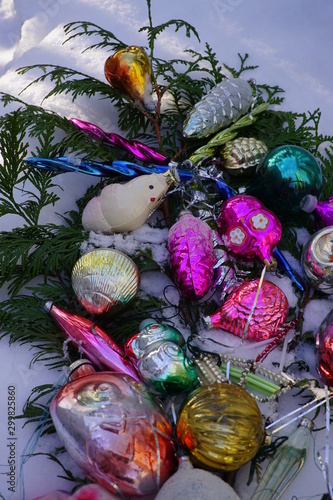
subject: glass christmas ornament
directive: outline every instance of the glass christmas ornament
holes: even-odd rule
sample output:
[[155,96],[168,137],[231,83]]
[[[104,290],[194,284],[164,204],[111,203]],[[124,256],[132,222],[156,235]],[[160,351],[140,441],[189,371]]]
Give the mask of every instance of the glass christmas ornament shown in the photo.
[[179,330],[165,323],[159,323],[152,319],[148,319],[141,322],[139,329],[139,331],[124,343],[124,349],[127,356],[131,359],[136,360],[143,355],[152,342],[161,342],[165,341],[174,343],[183,348],[185,348],[185,339]]
[[184,400],[177,417],[177,437],[180,443],[195,465],[212,470],[221,471],[231,471],[236,470],[249,461],[255,456],[264,440],[264,425],[260,411],[254,398],[244,389],[237,385],[222,383],[218,383],[197,388]]
[[220,308],[213,314],[204,318],[204,320],[208,328],[220,328],[229,332],[242,338],[246,329],[245,339],[260,341],[272,338],[278,335],[283,327],[287,317],[289,309],[288,301],[283,291],[278,286],[264,279],[257,300],[256,305],[249,323],[248,321],[257,293],[260,279],[250,281],[246,280],[232,291]]
[[181,457],[178,469],[176,473],[172,475],[162,487],[155,498],[155,500],[183,500],[186,496],[192,500],[216,500],[219,498],[225,500],[241,500],[232,487],[216,475],[203,469],[193,468],[193,467],[188,457]]
[[178,182],[178,177],[175,170],[171,171],[170,169],[163,174],[155,174],[143,175],[133,179],[123,184],[117,183],[113,183],[107,186],[101,191],[100,195],[91,199],[86,206],[82,215],[82,222],[83,228],[87,231],[101,232],[107,234],[131,231],[139,227],[144,224],[149,216],[162,202],[163,198],[170,186]]
[[303,466],[305,461],[311,437],[311,432],[313,428],[313,423],[310,419],[303,418],[300,425],[294,433],[289,438],[286,442],[279,447],[271,462],[259,483],[251,500],[277,500],[281,497],[283,493],[288,487]]
[[316,334],[316,368],[320,378],[325,385],[332,387],[333,385],[333,311],[331,311],[325,318],[320,325]]
[[151,76],[151,64],[148,55],[141,47],[135,46],[129,46],[116,52],[106,60],[104,70],[106,79],[112,87],[134,100],[142,100],[151,93],[152,89]]
[[258,197],[266,206],[279,216],[283,216],[287,218],[295,214],[300,213],[304,197],[310,194],[318,198],[322,190],[322,174],[320,166],[313,155],[306,150],[300,147],[291,145],[285,145],[270,151],[258,167],[256,176],[251,183],[246,188],[246,192],[251,195]]
[[216,261],[213,243],[213,233],[208,224],[195,217],[189,211],[184,211],[180,213],[179,220],[170,228],[168,238],[168,245],[170,266],[174,280],[183,296],[195,300],[203,298],[212,286],[214,274],[214,265]]
[[333,226],[331,226],[320,230],[313,235],[306,243],[303,248],[301,260],[302,269],[307,280],[312,287],[325,293],[329,294],[333,294]]
[[100,314],[116,310],[125,305],[134,298],[138,291],[140,280],[140,275],[137,267],[133,260],[123,253],[114,249],[106,248],[104,249],[96,249],[86,253],[75,263],[71,275],[71,281],[73,289],[78,300],[87,311],[92,314]]
[[89,319],[70,312],[58,307],[49,301],[45,305],[45,310],[51,317],[55,323],[65,334],[70,339],[77,345],[80,350],[97,368],[102,370],[108,369],[108,370],[126,374],[139,381],[139,377],[135,368],[125,357],[125,353],[110,337],[110,336],[95,323]]
[[187,138],[201,138],[206,137],[229,125],[247,112],[253,102],[252,95],[252,87],[248,82],[240,78],[230,78],[224,80],[209,91],[194,107],[190,112],[184,122],[183,127],[183,135]]
[[249,261],[258,260],[264,263],[267,269],[271,270],[276,268],[277,264],[272,254],[273,250],[281,239],[282,231],[282,227],[280,222],[277,217],[260,202],[257,198],[244,194],[239,194],[224,201],[221,207],[218,219],[218,224],[220,233],[229,253],[240,260]]
[[94,139],[105,142],[118,149],[126,151],[133,155],[137,159],[143,162],[151,162],[161,164],[167,164],[169,159],[157,151],[138,141],[129,140],[115,133],[106,132],[96,125],[76,118],[71,118],[69,121],[78,128]]
[[48,494],[41,497],[36,498],[33,500],[119,500],[119,496],[114,495],[109,491],[98,484],[88,484],[83,486],[76,490],[73,494],[60,491],[61,490],[54,491]]
[[171,396],[183,393],[192,390],[197,384],[198,379],[196,370],[194,366],[186,356],[184,338],[179,331],[165,324],[158,324],[152,320],[144,323],[139,333],[135,335],[127,341],[124,348],[126,353],[134,362],[140,375],[142,381],[156,393],[162,396]]
[[323,228],[329,226],[333,226],[333,197],[331,197],[326,200],[318,201],[316,197],[311,195],[307,195],[303,201],[301,206],[302,210],[308,213],[312,213],[314,215],[318,228]]
[[268,153],[268,149],[264,142],[263,142],[254,138],[241,137],[243,138],[237,138],[231,141],[227,141],[221,152],[221,157],[223,161],[223,167],[230,175],[235,176],[254,175],[256,168]]
[[125,375],[106,372],[94,373],[92,366],[90,374],[85,371],[82,377],[80,372],[81,362],[77,362],[72,368],[74,375],[66,385],[61,388],[51,402],[50,409],[51,416],[58,435],[72,458],[88,478],[122,497],[135,496],[146,498],[150,495],[155,494],[176,468],[175,450],[171,426],[161,408],[149,393],[145,386]]

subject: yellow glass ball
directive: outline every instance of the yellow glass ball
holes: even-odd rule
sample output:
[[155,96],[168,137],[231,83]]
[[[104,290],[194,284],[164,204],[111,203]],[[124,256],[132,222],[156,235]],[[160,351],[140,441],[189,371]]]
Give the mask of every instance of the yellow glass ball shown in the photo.
[[240,386],[231,384],[212,384],[200,387],[192,392],[183,403],[179,411],[177,419],[177,437],[182,447],[188,452],[193,463],[202,467],[213,470],[230,471],[237,470],[255,456],[264,439],[265,432],[264,423],[259,408],[253,396]]

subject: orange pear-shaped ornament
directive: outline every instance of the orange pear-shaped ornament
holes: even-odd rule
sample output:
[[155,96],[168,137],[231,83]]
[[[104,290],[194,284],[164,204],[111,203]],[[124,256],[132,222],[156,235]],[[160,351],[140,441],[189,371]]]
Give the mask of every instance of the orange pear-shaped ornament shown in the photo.
[[113,88],[135,100],[144,100],[145,97],[150,95],[152,90],[151,75],[151,65],[150,60],[147,54],[141,47],[135,46],[129,46],[116,52],[106,60],[104,69],[106,79]]

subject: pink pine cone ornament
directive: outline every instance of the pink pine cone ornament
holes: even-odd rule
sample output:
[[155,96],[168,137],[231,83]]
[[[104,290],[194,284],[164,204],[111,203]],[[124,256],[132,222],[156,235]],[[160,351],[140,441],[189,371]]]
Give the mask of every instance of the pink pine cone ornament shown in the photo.
[[208,224],[195,217],[189,212],[181,212],[179,220],[170,229],[168,239],[169,259],[170,265],[174,280],[183,296],[193,300],[197,300],[203,298],[209,290],[213,282],[215,258],[213,243],[213,233]]
[[258,260],[264,263],[268,270],[275,269],[277,264],[272,254],[272,252],[280,240],[282,233],[282,227],[279,219],[256,198],[249,195],[242,194],[231,197],[222,204],[218,220],[219,229],[228,251],[232,256],[241,260],[248,261]]
[[[275,337],[279,334],[285,323],[289,309],[289,305],[286,297],[284,293],[279,287],[267,280],[263,280],[263,283],[259,293],[257,303],[250,321],[247,327],[245,339],[248,340],[260,341]],[[240,285],[229,295],[221,307],[213,315],[203,318],[209,328],[220,328],[240,337],[242,337],[252,308],[254,303],[260,279],[250,281],[246,280]]]

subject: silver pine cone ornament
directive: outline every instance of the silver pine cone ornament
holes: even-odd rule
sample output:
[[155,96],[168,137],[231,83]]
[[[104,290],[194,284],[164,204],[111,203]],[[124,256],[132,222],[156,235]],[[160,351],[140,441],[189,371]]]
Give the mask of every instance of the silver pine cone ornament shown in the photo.
[[192,109],[184,122],[183,129],[183,135],[187,138],[204,138],[216,132],[232,123],[247,112],[253,102],[251,85],[247,81],[240,78],[230,78],[224,80],[209,91]]
[[228,171],[230,175],[237,176],[244,175],[242,174],[250,175],[255,173],[256,168],[263,159],[268,154],[268,149],[265,143],[254,138],[245,138],[238,138],[227,142],[221,152],[221,156],[224,162],[224,168]]

